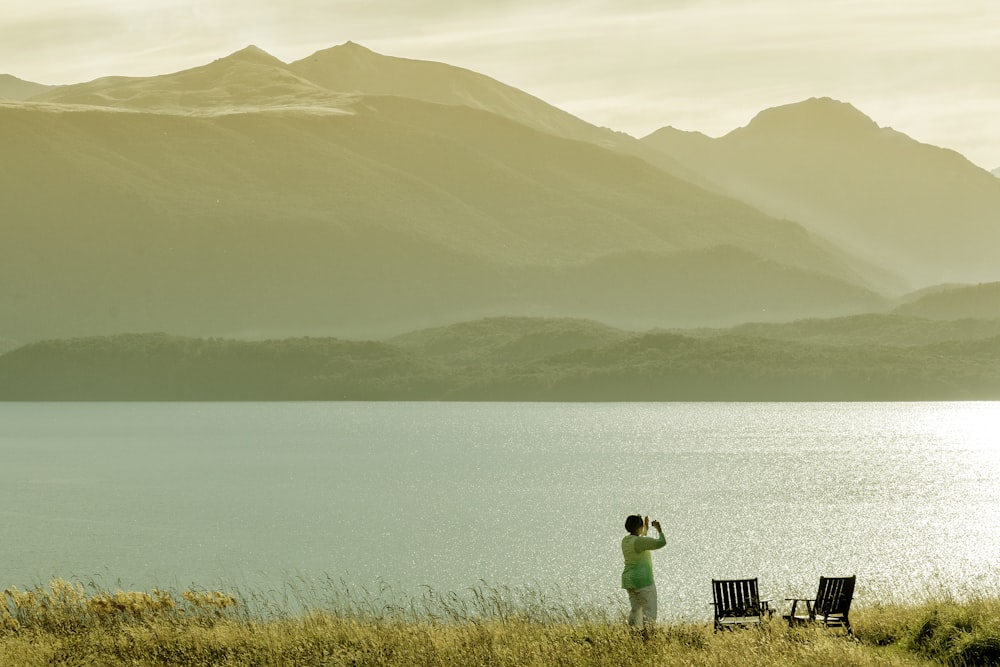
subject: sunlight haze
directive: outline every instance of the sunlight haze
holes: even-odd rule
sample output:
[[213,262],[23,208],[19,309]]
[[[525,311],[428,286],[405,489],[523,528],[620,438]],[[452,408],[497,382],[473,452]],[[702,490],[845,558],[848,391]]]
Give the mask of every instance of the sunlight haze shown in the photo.
[[523,0],[477,3],[442,0],[423,2],[346,0],[330,3],[299,0],[201,1],[43,0],[6,7],[0,28],[0,73],[43,84],[77,83],[108,75],[150,76],[197,66],[253,44],[287,62],[350,40],[387,55],[439,61],[477,71],[521,89],[590,122],[641,137],[667,125],[717,136],[743,125],[764,108],[825,96],[851,103],[883,126],[890,126],[924,142],[956,150],[984,169],[1000,167],[1000,6],[983,0],[889,2],[885,0],[835,2],[767,0],[750,3],[725,0],[530,2]]

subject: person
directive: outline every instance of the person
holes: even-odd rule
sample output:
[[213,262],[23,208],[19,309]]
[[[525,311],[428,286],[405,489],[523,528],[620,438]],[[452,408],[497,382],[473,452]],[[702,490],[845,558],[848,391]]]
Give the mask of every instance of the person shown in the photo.
[[655,538],[646,536],[650,524],[648,516],[631,515],[626,518],[625,528],[628,533],[622,540],[621,544],[624,560],[624,567],[621,578],[621,587],[627,591],[631,607],[628,621],[630,626],[636,627],[642,625],[644,629],[655,622],[657,617],[657,595],[653,575],[651,551],[662,548],[667,543],[659,521],[655,520],[651,523],[659,535]]

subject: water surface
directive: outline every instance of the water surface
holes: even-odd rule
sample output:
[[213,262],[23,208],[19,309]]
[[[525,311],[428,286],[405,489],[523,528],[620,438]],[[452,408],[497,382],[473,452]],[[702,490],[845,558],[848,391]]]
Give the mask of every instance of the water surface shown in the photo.
[[259,590],[279,589],[286,581],[328,577],[371,589],[383,582],[402,592],[460,590],[484,581],[492,585],[558,587],[568,595],[596,605],[624,604],[618,585],[624,516],[639,511],[660,519],[668,535],[668,546],[653,556],[663,615],[701,618],[709,614],[710,579],[758,576],[764,596],[774,600],[814,592],[819,575],[858,574],[860,599],[904,598],[983,584],[997,588],[1000,555],[1000,403],[725,404],[297,403],[0,403],[2,586],[38,584],[58,575],[122,587],[227,585]]

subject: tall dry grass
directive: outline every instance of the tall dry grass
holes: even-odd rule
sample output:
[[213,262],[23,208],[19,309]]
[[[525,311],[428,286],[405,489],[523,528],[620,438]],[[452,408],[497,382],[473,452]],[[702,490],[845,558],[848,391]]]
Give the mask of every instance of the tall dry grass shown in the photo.
[[1000,596],[959,599],[944,596],[918,604],[867,605],[852,615],[855,637],[819,628],[788,628],[778,617],[756,629],[714,633],[710,623],[688,622],[662,623],[648,638],[629,629],[616,613],[591,608],[549,592],[482,585],[460,594],[428,591],[406,599],[385,590],[355,590],[334,582],[312,587],[303,581],[272,597],[201,590],[104,591],[75,582],[57,580],[30,590],[6,589],[0,602],[0,666],[36,665],[286,665],[299,667],[341,665],[440,665],[458,667],[517,665],[715,667],[745,665],[749,667],[796,666],[850,667],[1000,664]]

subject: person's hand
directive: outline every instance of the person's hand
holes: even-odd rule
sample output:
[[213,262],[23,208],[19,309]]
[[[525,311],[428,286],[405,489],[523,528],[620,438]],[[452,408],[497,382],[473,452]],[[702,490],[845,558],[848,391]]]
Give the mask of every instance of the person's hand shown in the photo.
[[651,525],[659,532],[662,533],[662,530],[660,522],[658,520],[654,520]]

